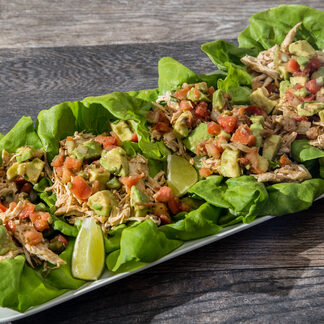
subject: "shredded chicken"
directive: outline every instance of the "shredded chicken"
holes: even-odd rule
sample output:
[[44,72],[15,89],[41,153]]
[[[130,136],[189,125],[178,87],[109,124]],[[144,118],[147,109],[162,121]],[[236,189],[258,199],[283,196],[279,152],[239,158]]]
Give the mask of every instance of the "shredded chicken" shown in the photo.
[[241,62],[251,68],[251,69],[260,73],[263,73],[267,75],[273,79],[278,79],[279,77],[279,73],[273,68],[263,65],[262,64],[257,58],[247,55],[242,58],[241,57]]
[[302,24],[302,22],[300,22],[294,26],[288,33],[283,41],[280,46],[280,50],[285,53],[288,54],[289,52],[289,46],[293,41],[295,37],[296,33],[298,29]]
[[309,143],[310,145],[315,146],[321,149],[324,149],[324,134],[320,135],[319,135],[316,140],[311,140]]

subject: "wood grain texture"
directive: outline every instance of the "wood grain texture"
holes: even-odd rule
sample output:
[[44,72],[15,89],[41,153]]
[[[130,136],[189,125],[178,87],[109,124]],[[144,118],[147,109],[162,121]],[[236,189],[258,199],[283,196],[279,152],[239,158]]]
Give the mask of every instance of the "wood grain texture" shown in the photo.
[[[280,217],[236,235],[192,252],[36,315],[16,323],[197,323],[319,323],[324,321],[324,220],[323,216],[324,204],[317,201],[310,210],[297,214]],[[36,116],[39,111],[66,100],[80,99],[88,95],[97,95],[116,90],[120,91],[157,87],[157,60],[166,54],[174,57],[199,73],[212,71],[213,67],[208,58],[200,50],[200,42],[176,43],[82,47],[42,48],[0,50],[0,96],[1,130],[6,132],[22,114]]]
[[70,46],[99,45],[129,43],[189,41],[205,39],[213,39],[236,38],[238,33],[248,25],[248,18],[255,13],[284,3],[289,4],[306,4],[315,8],[324,10],[324,2],[320,0],[277,0],[273,1],[241,0],[205,0],[201,1],[191,0],[158,0],[154,1],[140,0],[127,1],[87,0],[70,1],[66,0],[31,0],[27,1],[15,0],[0,0],[0,48],[36,47],[45,46]]

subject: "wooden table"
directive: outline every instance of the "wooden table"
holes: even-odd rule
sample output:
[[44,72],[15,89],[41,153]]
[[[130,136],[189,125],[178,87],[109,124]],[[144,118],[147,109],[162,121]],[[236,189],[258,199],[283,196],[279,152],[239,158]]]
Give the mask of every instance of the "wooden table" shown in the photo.
[[[258,1],[233,2],[219,1],[207,1],[203,4],[198,1],[158,1],[145,6],[145,0],[114,4],[103,1],[80,1],[77,8],[68,1],[44,1],[34,0],[29,2],[11,1],[0,1],[0,71],[0,90],[1,132],[7,132],[22,115],[31,115],[34,119],[39,111],[60,102],[81,99],[88,95],[98,95],[117,90],[122,91],[157,87],[157,60],[165,55],[172,56],[199,73],[211,71],[215,67],[200,50],[200,44],[205,40],[219,38],[234,38],[247,22],[247,17],[257,11],[273,6],[280,2]],[[324,321],[324,201],[316,202],[310,210],[293,215],[283,216],[145,271],[24,320],[25,323],[91,323],[238,323],[316,323]],[[315,7],[324,9],[324,3],[320,0],[308,2]],[[134,43],[115,45],[111,43]]]

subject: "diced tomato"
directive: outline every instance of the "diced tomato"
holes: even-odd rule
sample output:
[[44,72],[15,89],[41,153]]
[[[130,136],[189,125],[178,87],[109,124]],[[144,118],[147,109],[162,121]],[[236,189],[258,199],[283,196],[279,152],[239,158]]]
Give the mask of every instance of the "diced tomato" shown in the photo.
[[130,189],[132,186],[137,184],[139,180],[143,178],[144,176],[143,172],[142,174],[134,175],[125,177],[121,177],[120,176],[119,181],[127,187],[127,189]]
[[218,151],[222,153],[224,150],[222,146],[222,144],[226,144],[228,143],[227,139],[223,136],[219,136],[216,141],[216,143]]
[[78,159],[67,156],[64,162],[64,167],[72,171],[74,171],[76,172],[80,170],[82,165],[82,161]]
[[208,107],[208,104],[206,102],[202,101],[196,106],[195,112],[195,116],[198,118],[204,119],[207,120],[209,118],[210,114],[210,113],[207,107]]
[[156,130],[162,133],[165,133],[170,131],[170,129],[169,122],[159,122],[153,126],[152,129]]
[[321,63],[320,61],[317,57],[313,57],[315,58],[312,58],[309,64],[308,63],[309,68],[313,71],[317,70],[321,67]]
[[205,146],[206,142],[204,140],[203,142],[197,145],[196,146],[196,154],[200,156],[204,156],[207,155],[207,151]]
[[300,67],[298,63],[295,59],[291,58],[290,58],[286,65],[286,70],[291,73],[297,72],[300,71]]
[[216,143],[211,141],[209,143],[208,141],[205,145],[206,150],[208,155],[212,157],[216,157],[214,158],[219,159],[221,154],[217,147]]
[[161,225],[163,225],[170,224],[171,222],[171,217],[168,215],[163,215],[159,216],[159,217],[161,221]]
[[200,95],[199,91],[196,87],[194,90],[194,93],[195,99],[199,99]]
[[221,132],[221,128],[220,125],[213,121],[212,121],[208,123],[208,133],[215,136],[219,134]]
[[237,126],[238,121],[237,117],[234,116],[220,115],[217,120],[217,121],[225,131],[231,133]]
[[169,120],[168,119],[164,113],[160,111],[159,113],[158,122],[164,122],[169,124]]
[[211,100],[213,95],[213,94],[215,91],[214,87],[212,86],[208,88],[208,95]]
[[187,100],[183,100],[180,102],[180,106],[179,108],[181,112],[186,111],[192,111],[193,109],[193,105],[191,101]]
[[25,243],[31,245],[36,245],[40,243],[42,241],[43,237],[41,233],[36,231],[37,230],[29,230],[24,233]]
[[131,138],[131,141],[137,143],[138,141],[138,136],[136,132],[134,132]]
[[180,100],[182,100],[186,98],[187,94],[190,89],[190,87],[185,88],[181,89],[180,89],[174,92],[172,96]]
[[62,167],[64,162],[64,153],[62,152],[60,152],[60,154],[56,156],[53,160],[51,164],[51,166],[56,167]]
[[241,157],[237,159],[239,164],[239,165],[244,167],[248,165],[249,164],[249,160],[248,159],[244,157]]
[[30,219],[30,217],[33,213],[35,208],[35,205],[31,204],[29,204],[23,208],[19,214],[19,218],[20,220],[25,219],[29,217]]
[[102,145],[104,149],[108,151],[109,150],[116,147],[116,146],[120,145],[118,138],[115,136],[105,136],[99,135],[101,136],[97,136],[94,140],[98,143]]
[[63,175],[63,167],[54,167],[55,172],[57,176],[61,178]]
[[168,201],[168,206],[172,214],[176,214],[180,212],[181,210],[181,203],[178,197],[174,196],[172,196]]
[[71,190],[74,195],[79,199],[82,201],[87,201],[90,196],[92,192],[92,189],[82,177],[78,175],[79,176],[74,177],[72,184]]
[[7,231],[14,232],[16,227],[15,223],[13,222],[15,221],[9,220],[5,222],[4,223],[5,228],[6,226]]
[[238,142],[245,145],[252,146],[256,143],[256,138],[257,137],[253,136],[252,132],[248,126],[246,125],[240,125],[236,130],[231,139],[232,142]]
[[246,154],[245,158],[250,162],[251,169],[253,172],[258,174],[263,173],[263,171],[259,169],[259,157],[258,150],[259,149],[255,148],[250,151],[250,152]]
[[272,82],[266,86],[266,88],[270,94],[274,91],[275,87],[275,86],[274,82]]
[[306,89],[312,93],[315,94],[320,90],[320,87],[317,85],[316,80],[311,80],[306,83]]
[[284,154],[280,157],[279,162],[281,167],[287,165],[291,164],[292,163],[290,159],[285,155],[287,154]]
[[311,94],[303,98],[300,98],[305,102],[307,102],[314,101],[316,97],[314,94]]
[[311,69],[310,69],[309,65],[301,71],[294,72],[293,74],[294,78],[296,76],[305,76],[309,75]]
[[298,97],[293,93],[294,89],[288,89],[285,93],[285,97],[287,101],[291,104],[295,106],[296,105],[301,102],[302,98]]
[[51,216],[50,215],[48,212],[43,212],[37,211],[33,213],[29,217],[33,224],[35,229],[38,231],[44,231],[44,230],[49,228],[49,220]]
[[206,168],[201,168],[199,171],[200,175],[205,178],[206,178],[212,174],[211,170],[210,170]]
[[258,106],[254,105],[252,105],[248,106],[245,110],[245,111],[249,116],[256,115],[263,115],[263,116],[267,115],[267,114],[264,109]]
[[3,213],[4,212],[8,209],[1,203],[0,204],[0,209]]
[[295,118],[296,122],[307,121],[308,121],[308,118],[305,116],[296,116]]
[[63,167],[62,170],[62,181],[63,183],[67,183],[71,181],[71,178],[73,175],[72,171],[71,171],[65,167]]
[[31,184],[32,183],[27,182],[25,183],[24,183],[20,190],[20,192],[30,193],[32,191],[33,187]]
[[63,235],[59,234],[53,239],[57,239],[55,240],[62,242],[65,247],[67,247],[69,244],[68,240],[63,236]]
[[159,189],[159,190],[155,195],[155,201],[160,202],[161,202],[165,203],[169,201],[173,195],[172,189],[171,188],[167,186],[164,186]]

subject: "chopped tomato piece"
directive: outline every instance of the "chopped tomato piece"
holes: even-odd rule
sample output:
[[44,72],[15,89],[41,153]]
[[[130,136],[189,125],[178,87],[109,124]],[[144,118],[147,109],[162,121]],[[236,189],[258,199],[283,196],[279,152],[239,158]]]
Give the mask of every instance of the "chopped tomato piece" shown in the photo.
[[159,217],[161,221],[161,225],[163,225],[170,224],[171,222],[171,217],[168,215],[163,215],[159,216]]
[[314,101],[316,97],[314,94],[311,94],[303,98],[300,98],[305,102],[307,102]]
[[174,92],[172,96],[180,100],[182,100],[186,98],[187,94],[190,89],[190,87],[185,88],[181,89],[180,89]]
[[63,243],[63,244],[66,248],[69,244],[68,240],[62,235],[60,234],[58,234],[54,239]]
[[4,212],[8,209],[1,203],[0,204],[0,209],[3,213]]
[[172,189],[171,188],[167,186],[164,186],[159,189],[159,190],[155,195],[155,199],[157,202],[161,202],[165,203],[169,201],[173,195]]
[[208,133],[215,136],[219,134],[221,132],[221,128],[220,125],[213,121],[212,121],[208,123]]
[[24,233],[25,243],[31,245],[36,245],[40,243],[42,241],[43,237],[41,233],[36,231],[37,230],[29,230]]
[[205,145],[206,150],[208,155],[212,157],[216,157],[214,158],[219,159],[221,154],[217,147],[217,145],[216,143],[211,141],[212,142],[207,142]]
[[25,183],[24,183],[20,190],[20,192],[30,193],[32,191],[33,187],[31,184],[32,183],[27,182]]
[[62,179],[63,183],[67,183],[71,181],[71,178],[73,175],[72,171],[65,167],[63,167],[62,170]]
[[224,150],[222,146],[222,144],[226,144],[228,143],[227,139],[223,136],[219,136],[216,141],[217,149],[220,150],[218,151],[222,153]]
[[165,122],[169,124],[169,120],[168,119],[164,113],[160,111],[159,113],[158,122]]
[[156,130],[162,133],[165,133],[170,131],[169,122],[158,122],[157,124],[152,127],[152,129]]
[[176,214],[180,212],[181,210],[181,203],[178,197],[174,196],[172,196],[168,201],[168,206],[172,214]]
[[281,167],[292,163],[290,159],[285,155],[287,154],[284,154],[280,157],[279,162]]
[[31,204],[29,204],[23,208],[19,214],[19,218],[20,220],[25,219],[29,217],[30,219],[30,217],[33,213],[35,208],[35,205]]
[[296,122],[307,121],[308,121],[308,118],[305,116],[296,116],[295,118]]
[[51,166],[55,167],[59,167],[63,166],[64,160],[64,153],[62,152],[60,152],[60,154],[56,156],[53,160],[51,164]]
[[286,65],[286,70],[291,73],[297,72],[300,71],[300,67],[298,63],[295,59],[291,58],[290,58]]
[[143,178],[144,176],[143,172],[142,174],[129,176],[125,177],[121,177],[120,176],[119,181],[127,187],[127,189],[130,189],[132,186],[137,184],[139,180]]
[[237,159],[237,160],[240,165],[241,166],[245,167],[246,166],[249,164],[249,160],[248,159],[244,157],[241,157]]
[[256,137],[252,135],[252,131],[250,129],[247,125],[240,125],[236,130],[231,139],[232,142],[238,142],[245,145],[252,146],[256,143]]
[[63,167],[54,167],[55,172],[58,177],[62,177],[63,175]]
[[208,88],[208,94],[210,99],[212,99],[213,94],[215,91],[214,87],[212,86]]
[[210,170],[206,168],[201,168],[199,171],[200,175],[205,178],[206,178],[212,174],[211,170]]
[[245,158],[250,162],[251,168],[251,169],[253,172],[258,174],[263,173],[263,171],[259,169],[259,157],[258,150],[259,149],[255,148],[250,151],[250,152],[246,154]]
[[5,222],[4,225],[6,227],[7,231],[14,232],[16,227],[15,223],[13,222],[15,221],[9,220]]
[[105,150],[112,150],[110,149],[114,148],[120,144],[117,137],[115,136],[105,136],[99,135],[101,136],[97,136],[94,140],[98,143],[102,145]]
[[64,167],[72,171],[74,171],[76,172],[80,170],[82,165],[82,161],[78,159],[67,156],[64,162]]
[[205,119],[205,120],[209,118],[210,114],[210,113],[207,107],[208,107],[208,104],[206,102],[202,101],[196,106],[195,112],[195,116],[198,118]]
[[191,101],[187,100],[182,100],[180,103],[180,110],[181,112],[186,111],[192,111],[193,109],[193,105]]
[[320,89],[321,88],[317,85],[316,80],[311,80],[306,83],[306,89],[312,93],[312,94],[316,94]]
[[231,133],[237,126],[238,121],[237,117],[234,116],[220,115],[217,120],[217,121],[225,131]]
[[138,141],[138,136],[136,132],[134,132],[131,138],[131,141],[137,143]]
[[263,115],[263,116],[267,115],[267,114],[264,109],[258,106],[254,105],[252,105],[248,106],[245,110],[245,111],[249,116],[254,115]]
[[90,196],[92,192],[92,189],[82,177],[78,175],[79,176],[74,177],[72,184],[71,190],[74,195],[79,199],[82,201],[87,201]]
[[196,87],[194,90],[194,93],[195,99],[199,99],[200,95],[199,91]]
[[318,70],[321,66],[321,62],[317,57],[314,57],[314,59],[313,57],[308,65],[309,67],[312,71]]
[[49,228],[49,220],[51,216],[50,215],[48,212],[42,212],[38,211],[33,213],[29,217],[33,224],[35,229],[38,231],[44,231],[44,230]]
[[200,156],[204,156],[207,155],[207,151],[205,146],[206,142],[205,141],[201,143],[197,145],[196,146],[196,154]]

